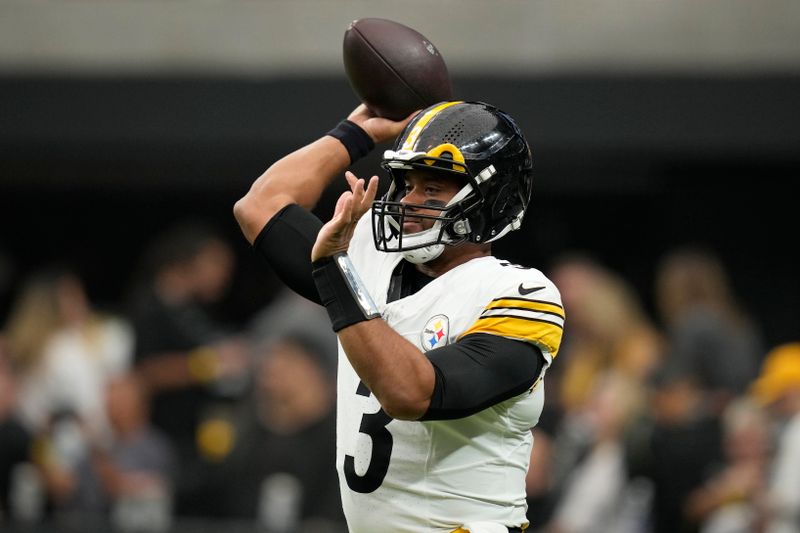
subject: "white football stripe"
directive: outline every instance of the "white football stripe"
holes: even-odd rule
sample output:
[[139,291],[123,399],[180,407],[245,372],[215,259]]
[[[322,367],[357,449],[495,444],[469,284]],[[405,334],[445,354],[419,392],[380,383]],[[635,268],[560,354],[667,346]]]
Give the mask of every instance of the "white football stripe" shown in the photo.
[[485,310],[481,315],[481,318],[485,318],[497,316],[511,316],[531,320],[544,321],[556,324],[563,328],[564,323],[564,319],[560,316],[554,313],[518,308],[494,308]]

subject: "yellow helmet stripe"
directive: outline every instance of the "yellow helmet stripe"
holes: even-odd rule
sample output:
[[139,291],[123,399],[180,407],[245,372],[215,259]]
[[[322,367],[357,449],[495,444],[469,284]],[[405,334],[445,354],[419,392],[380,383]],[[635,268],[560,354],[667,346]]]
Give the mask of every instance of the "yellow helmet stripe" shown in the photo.
[[418,120],[413,128],[409,133],[400,150],[413,150],[419,136],[423,130],[434,117],[443,110],[457,104],[462,103],[462,101],[454,101],[450,102],[445,102],[429,110]]

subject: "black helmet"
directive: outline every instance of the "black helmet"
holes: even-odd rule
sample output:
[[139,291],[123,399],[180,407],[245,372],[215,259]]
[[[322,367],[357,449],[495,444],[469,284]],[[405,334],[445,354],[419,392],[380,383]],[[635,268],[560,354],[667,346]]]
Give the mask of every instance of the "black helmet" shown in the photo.
[[[402,252],[409,261],[419,263],[432,260],[440,254],[446,244],[453,245],[465,242],[482,243],[491,242],[520,227],[531,196],[532,184],[532,162],[530,149],[521,130],[508,114],[485,102],[441,102],[420,112],[406,127],[397,140],[394,149],[384,152],[382,165],[391,174],[392,182],[387,194],[373,203],[372,214],[375,245],[378,250],[389,252]],[[401,203],[405,188],[404,174],[414,168],[433,169],[463,177],[464,187],[444,206],[416,205]],[[414,217],[436,219],[432,228],[415,234],[403,235],[401,230],[407,207],[439,211],[438,215],[421,215],[415,212]]]

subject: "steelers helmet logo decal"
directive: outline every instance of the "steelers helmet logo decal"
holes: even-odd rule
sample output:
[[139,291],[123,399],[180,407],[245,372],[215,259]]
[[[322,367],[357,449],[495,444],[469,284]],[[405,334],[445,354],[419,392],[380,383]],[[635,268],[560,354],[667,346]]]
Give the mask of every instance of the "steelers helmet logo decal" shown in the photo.
[[424,351],[426,351],[443,346],[448,344],[449,338],[449,320],[447,316],[440,314],[429,319],[424,328],[421,334],[421,344]]

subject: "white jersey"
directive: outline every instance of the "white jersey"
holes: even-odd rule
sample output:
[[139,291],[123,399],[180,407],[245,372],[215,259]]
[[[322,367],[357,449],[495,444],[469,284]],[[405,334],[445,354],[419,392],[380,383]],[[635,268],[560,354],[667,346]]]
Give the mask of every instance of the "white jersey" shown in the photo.
[[[352,533],[449,532],[471,522],[487,522],[509,526],[526,525],[525,479],[532,445],[531,429],[538,421],[545,400],[540,380],[526,392],[468,417],[442,421],[402,421],[389,418],[355,372],[339,345],[337,419],[337,463],[344,511]],[[539,270],[520,267],[490,256],[473,259],[436,278],[414,294],[387,304],[391,273],[403,256],[375,251],[368,215],[359,222],[349,250],[350,258],[386,321],[394,330],[423,351],[451,344],[467,333],[488,333],[530,342],[540,348],[549,365],[558,352],[565,316],[557,289]]]

